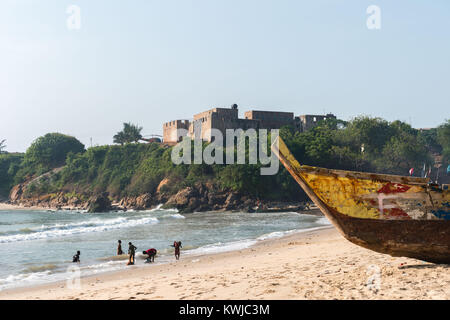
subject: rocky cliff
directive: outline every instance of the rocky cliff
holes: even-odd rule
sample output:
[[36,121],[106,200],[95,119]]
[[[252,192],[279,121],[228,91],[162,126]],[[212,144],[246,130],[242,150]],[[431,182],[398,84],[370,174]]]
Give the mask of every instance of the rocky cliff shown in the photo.
[[[252,212],[256,210],[271,211],[300,211],[308,208],[307,204],[303,202],[271,202],[263,201],[233,192],[215,190],[211,185],[199,183],[193,187],[187,187],[180,190],[175,194],[171,195],[164,193],[159,187],[154,195],[149,193],[136,196],[132,196],[121,198],[112,198],[105,192],[98,195],[67,193],[62,192],[32,197],[26,194],[27,184],[21,184],[14,187],[11,192],[9,201],[10,203],[29,207],[34,206],[52,209],[83,210],[90,212],[101,212],[119,210],[143,210],[153,208],[158,205],[163,204],[163,208],[175,208],[184,213],[207,211],[241,211]],[[160,183],[167,184],[167,180]]]

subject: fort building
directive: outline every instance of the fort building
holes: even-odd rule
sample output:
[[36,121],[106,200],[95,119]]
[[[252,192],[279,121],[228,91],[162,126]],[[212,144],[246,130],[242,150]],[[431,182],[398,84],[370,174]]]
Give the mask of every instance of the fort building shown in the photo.
[[199,138],[206,141],[211,142],[211,129],[216,129],[220,131],[225,138],[226,133],[226,129],[241,129],[246,130],[251,128],[258,129],[259,122],[254,120],[239,119],[237,105],[234,105],[230,108],[216,108],[194,115],[194,119],[190,126],[189,133],[192,138]]
[[301,132],[309,131],[310,130],[316,126],[321,121],[323,121],[329,119],[336,119],[336,116],[330,113],[331,114],[321,115],[301,115],[297,117],[295,117],[295,127]]
[[189,130],[190,124],[189,120],[176,120],[168,122],[167,122],[163,124],[163,142],[170,144],[174,144],[178,142],[182,139],[181,137],[177,137],[177,131],[178,129],[182,129]]
[[289,125],[294,125],[294,113],[290,112],[261,111],[257,111],[251,110],[253,111],[247,111],[244,115],[245,119],[250,120],[259,120],[259,129],[279,129],[284,126]]
[[211,130],[216,129],[220,131],[225,138],[227,129],[240,129],[244,130],[253,129],[279,129],[284,126],[289,125],[301,132],[309,130],[318,124],[319,122],[328,118],[336,118],[333,114],[321,115],[303,115],[294,117],[294,113],[290,112],[266,111],[261,111],[253,110],[245,112],[244,119],[240,119],[238,113],[238,107],[235,103],[231,108],[214,108],[194,115],[192,121],[186,120],[177,120],[164,123],[163,128],[163,142],[169,144],[174,144],[181,141],[182,137],[178,137],[177,129],[186,129],[185,133],[193,139],[200,139],[210,142],[212,141]]

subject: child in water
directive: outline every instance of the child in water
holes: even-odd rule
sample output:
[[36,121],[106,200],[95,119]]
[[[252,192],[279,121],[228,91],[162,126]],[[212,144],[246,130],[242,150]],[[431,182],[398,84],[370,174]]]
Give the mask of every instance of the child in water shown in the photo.
[[76,255],[73,256],[73,263],[80,263],[80,251],[77,251]]

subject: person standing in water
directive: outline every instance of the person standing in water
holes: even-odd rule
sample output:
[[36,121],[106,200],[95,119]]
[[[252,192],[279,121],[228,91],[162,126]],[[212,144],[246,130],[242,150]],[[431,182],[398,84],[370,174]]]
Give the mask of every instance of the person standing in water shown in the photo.
[[123,253],[121,245],[121,240],[118,240],[117,255],[123,255]]
[[77,251],[76,255],[73,256],[73,263],[80,263],[80,253],[81,255],[80,251]]
[[135,254],[137,247],[135,246],[130,242],[129,243],[129,247],[128,252],[129,256],[129,260],[128,264],[130,265],[133,265],[135,262]]
[[175,249],[175,256],[176,260],[179,260],[180,256],[180,248],[182,247],[181,242],[182,241],[175,241],[173,245],[173,246]]

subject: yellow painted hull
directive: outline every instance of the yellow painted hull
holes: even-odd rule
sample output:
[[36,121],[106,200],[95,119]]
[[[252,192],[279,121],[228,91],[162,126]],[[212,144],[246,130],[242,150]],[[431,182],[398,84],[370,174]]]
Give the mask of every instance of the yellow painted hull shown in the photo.
[[300,165],[288,149],[282,139],[278,137],[272,148],[287,169],[312,200],[347,239],[357,244],[370,249],[395,256],[407,256],[434,262],[450,263],[450,194],[448,190],[442,190],[436,186],[430,185],[428,179],[411,177],[336,170]]

